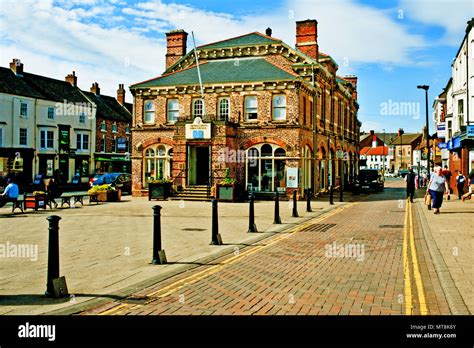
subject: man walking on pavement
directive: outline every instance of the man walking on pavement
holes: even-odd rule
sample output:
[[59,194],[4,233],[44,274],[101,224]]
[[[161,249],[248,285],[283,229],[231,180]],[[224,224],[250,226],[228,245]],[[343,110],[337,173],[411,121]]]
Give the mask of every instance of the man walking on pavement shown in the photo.
[[409,172],[405,177],[407,194],[407,198],[409,198],[411,203],[413,203],[413,200],[416,186],[417,186],[416,176],[414,172],[412,167],[409,168]]
[[464,187],[466,179],[464,175],[463,175],[461,171],[459,171],[459,173],[456,177],[456,182],[458,194],[458,198],[461,199],[464,194]]
[[452,173],[448,168],[446,164],[442,173],[445,177],[449,188],[449,192],[451,193],[451,189],[450,180],[452,176]]

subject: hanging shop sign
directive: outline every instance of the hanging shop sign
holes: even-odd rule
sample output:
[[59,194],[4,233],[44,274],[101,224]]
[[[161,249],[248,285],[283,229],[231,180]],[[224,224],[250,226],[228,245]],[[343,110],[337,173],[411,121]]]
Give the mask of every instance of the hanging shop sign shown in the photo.
[[444,122],[439,122],[437,126],[437,134],[438,138],[446,138],[446,123]]

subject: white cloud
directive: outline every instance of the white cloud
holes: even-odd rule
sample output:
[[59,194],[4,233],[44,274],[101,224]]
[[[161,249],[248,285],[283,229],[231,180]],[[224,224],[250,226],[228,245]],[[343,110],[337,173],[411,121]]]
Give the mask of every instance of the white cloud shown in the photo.
[[[119,0],[112,1],[94,0],[32,0],[23,2],[15,2],[15,6],[0,6],[0,64],[6,67],[12,58],[22,58],[26,71],[62,79],[73,70],[77,72],[80,86],[86,89],[96,80],[104,93],[114,95],[119,83],[131,84],[163,73],[166,52],[164,32],[170,29],[182,28],[189,32],[194,31],[198,45],[212,42],[254,31],[263,32],[269,25],[273,30],[273,35],[282,39],[293,47],[295,42],[295,20],[316,18],[318,22],[318,37],[321,51],[332,55],[339,64],[341,73],[354,72],[358,65],[376,63],[386,66],[411,64],[413,52],[426,46],[421,36],[411,34],[396,18],[396,14],[359,4],[354,0],[325,1],[321,0],[289,0],[282,6],[271,9],[267,12],[238,17],[232,14],[207,11],[194,6],[167,3],[157,0],[129,4]],[[187,47],[193,47],[190,40]]]
[[426,24],[441,27],[445,31],[444,36],[440,38],[439,42],[455,46],[460,45],[467,23],[474,15],[474,0],[402,0],[400,4],[400,9],[402,9],[409,20],[414,20]]

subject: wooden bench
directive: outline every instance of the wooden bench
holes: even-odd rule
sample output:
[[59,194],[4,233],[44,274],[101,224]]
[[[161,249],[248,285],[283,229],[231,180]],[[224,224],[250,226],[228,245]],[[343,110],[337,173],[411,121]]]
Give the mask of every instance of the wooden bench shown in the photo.
[[60,198],[61,200],[61,207],[65,206],[63,205],[67,203],[70,208],[71,206],[71,199],[74,199],[73,203],[74,205],[79,202],[81,205],[85,205],[83,203],[83,198],[89,194],[86,192],[68,192],[61,194]]
[[17,199],[11,200],[12,204],[12,213],[14,214],[16,209],[20,209],[23,214],[24,212],[24,195],[19,195]]
[[76,203],[80,203],[83,207],[84,203],[84,197],[89,197],[89,203],[90,205],[93,201],[94,202],[99,205],[99,202],[97,198],[99,194],[89,194],[89,193],[85,191],[83,192],[66,192],[62,194],[59,198],[61,199],[61,207],[66,204],[70,207],[71,207],[71,199],[73,199],[73,204],[74,206]]

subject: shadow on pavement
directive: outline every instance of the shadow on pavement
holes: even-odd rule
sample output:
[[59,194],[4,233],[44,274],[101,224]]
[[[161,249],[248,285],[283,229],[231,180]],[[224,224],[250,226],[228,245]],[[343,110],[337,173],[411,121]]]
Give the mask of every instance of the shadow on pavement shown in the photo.
[[71,297],[55,298],[47,298],[43,295],[35,294],[19,294],[17,295],[0,295],[0,306],[10,306],[14,305],[18,306],[29,305],[51,305],[69,302],[73,298],[87,297],[96,298],[107,298],[115,300],[119,300],[124,298],[121,296],[112,295],[94,294],[71,294]]

